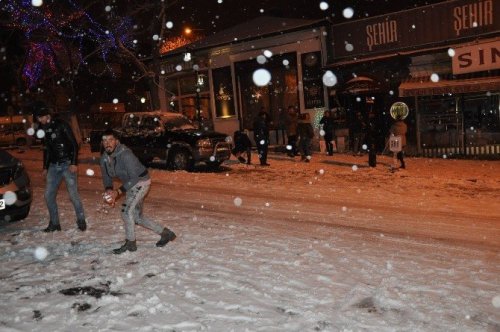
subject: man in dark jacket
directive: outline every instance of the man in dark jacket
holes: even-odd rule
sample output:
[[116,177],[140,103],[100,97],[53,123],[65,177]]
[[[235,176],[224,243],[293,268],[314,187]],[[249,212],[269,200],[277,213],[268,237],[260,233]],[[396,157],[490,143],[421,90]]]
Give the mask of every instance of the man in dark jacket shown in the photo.
[[38,105],[36,112],[37,119],[41,126],[37,135],[39,138],[43,138],[44,143],[43,164],[43,171],[42,175],[46,178],[45,198],[50,217],[49,226],[43,230],[47,232],[60,231],[61,229],[57,204],[56,199],[58,188],[63,178],[64,178],[70,198],[75,210],[77,226],[81,231],[85,231],[87,226],[86,224],[85,215],[78,191],[77,176],[78,151],[79,147],[71,128],[67,123],[59,119],[52,119],[49,109],[44,105]]
[[[169,242],[174,240],[177,236],[172,231],[143,216],[143,204],[145,197],[149,190],[151,184],[151,180],[147,170],[129,148],[119,142],[112,130],[106,130],[103,135],[102,140],[103,147],[105,152],[102,154],[100,162],[102,177],[105,190],[104,197],[105,201],[113,206],[117,198],[124,194],[126,195],[125,201],[122,207],[122,218],[124,222],[126,237],[124,245],[119,248],[113,250],[113,254],[120,254],[126,251],[137,251],[135,232],[134,225],[138,224],[153,231],[161,236],[160,240],[156,243],[156,247],[163,247]],[[113,178],[119,178],[123,184],[118,188],[113,190]]]

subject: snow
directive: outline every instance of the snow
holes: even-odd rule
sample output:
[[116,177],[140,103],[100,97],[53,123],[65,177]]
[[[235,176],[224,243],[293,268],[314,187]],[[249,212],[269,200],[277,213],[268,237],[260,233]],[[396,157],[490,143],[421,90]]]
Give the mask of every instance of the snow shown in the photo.
[[[23,160],[32,178],[35,197],[30,215],[25,221],[0,224],[0,331],[437,331],[500,331],[500,161],[407,158],[407,169],[389,173],[390,157],[379,156],[377,169],[367,167],[367,158],[341,154],[330,157],[315,153],[310,163],[294,161],[282,154],[270,154],[270,167],[247,166],[231,160],[221,172],[172,172],[152,168],[153,185],[145,204],[145,213],[175,232],[178,238],[163,248],[154,247],[159,236],[137,225],[137,251],[114,256],[110,251],[123,243],[124,233],[118,207],[112,208],[102,202],[102,184],[96,156],[84,148],[80,156],[79,177],[80,191],[88,219],[88,231],[77,231],[73,210],[63,185],[58,194],[62,231],[48,234],[40,232],[49,222],[43,198],[43,181],[41,177],[41,151],[36,149],[15,155]],[[94,170],[93,176],[86,176],[88,169]]]

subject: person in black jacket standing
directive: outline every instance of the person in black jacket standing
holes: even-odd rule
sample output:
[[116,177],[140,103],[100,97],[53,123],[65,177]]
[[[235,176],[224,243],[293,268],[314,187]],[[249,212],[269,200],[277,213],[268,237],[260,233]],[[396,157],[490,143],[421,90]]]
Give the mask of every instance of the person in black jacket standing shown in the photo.
[[43,105],[39,105],[35,113],[43,134],[41,135],[37,133],[37,136],[43,137],[44,146],[43,161],[43,170],[42,174],[46,179],[45,198],[50,217],[49,225],[43,232],[52,232],[61,230],[57,203],[56,199],[58,188],[63,178],[64,178],[68,192],[76,214],[76,222],[78,227],[81,231],[85,231],[87,227],[83,208],[78,191],[77,178],[78,151],[79,147],[71,128],[67,123],[59,119],[53,119],[47,107]]
[[254,138],[257,148],[259,156],[260,164],[262,166],[271,166],[267,162],[267,158],[269,142],[269,126],[270,122],[268,113],[262,109],[258,114],[254,122]]

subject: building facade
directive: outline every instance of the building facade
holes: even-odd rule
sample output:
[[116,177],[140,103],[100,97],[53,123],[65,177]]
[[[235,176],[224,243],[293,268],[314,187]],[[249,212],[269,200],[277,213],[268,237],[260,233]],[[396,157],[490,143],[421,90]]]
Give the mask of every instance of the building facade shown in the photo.
[[378,134],[379,150],[383,149],[388,128],[392,121],[389,114],[390,105],[399,100],[407,103],[411,111],[407,119],[409,152],[416,155],[447,157],[456,155],[463,156],[500,156],[500,2],[492,0],[453,0],[436,4],[332,26],[333,45],[329,50],[329,60],[327,67],[337,74],[339,84],[329,91],[331,106],[340,114],[339,118],[344,119],[345,134],[351,130],[355,114],[361,113],[376,124]]
[[[162,83],[160,89],[160,99],[161,109],[183,113],[194,120],[200,121],[205,126],[231,135],[235,130],[246,129],[251,132],[254,118],[262,108],[270,114],[272,121],[271,144],[285,144],[284,122],[286,109],[292,105],[302,112],[320,114],[328,105],[327,91],[322,82],[323,68],[326,63],[327,31],[326,22],[272,17],[260,17],[226,30],[164,55],[161,62]],[[267,84],[256,84],[256,75],[260,72],[267,73],[270,79]]]

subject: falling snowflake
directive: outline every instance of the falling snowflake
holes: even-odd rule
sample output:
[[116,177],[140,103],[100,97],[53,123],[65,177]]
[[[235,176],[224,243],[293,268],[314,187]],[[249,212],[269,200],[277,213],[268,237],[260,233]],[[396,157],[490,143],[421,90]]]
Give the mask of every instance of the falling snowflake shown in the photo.
[[94,176],[94,171],[91,169],[87,169],[86,172],[87,176]]
[[354,14],[354,10],[350,7],[348,7],[343,10],[343,16],[347,19],[348,19],[352,18]]
[[34,252],[34,254],[35,258],[41,261],[43,260],[47,257],[49,253],[47,249],[43,247],[37,247]]
[[234,205],[238,207],[242,205],[242,199],[240,197],[236,197],[234,200]]
[[253,74],[253,82],[258,86],[265,86],[269,83],[271,79],[271,75],[269,71],[266,69],[260,68],[262,69],[257,69]]

